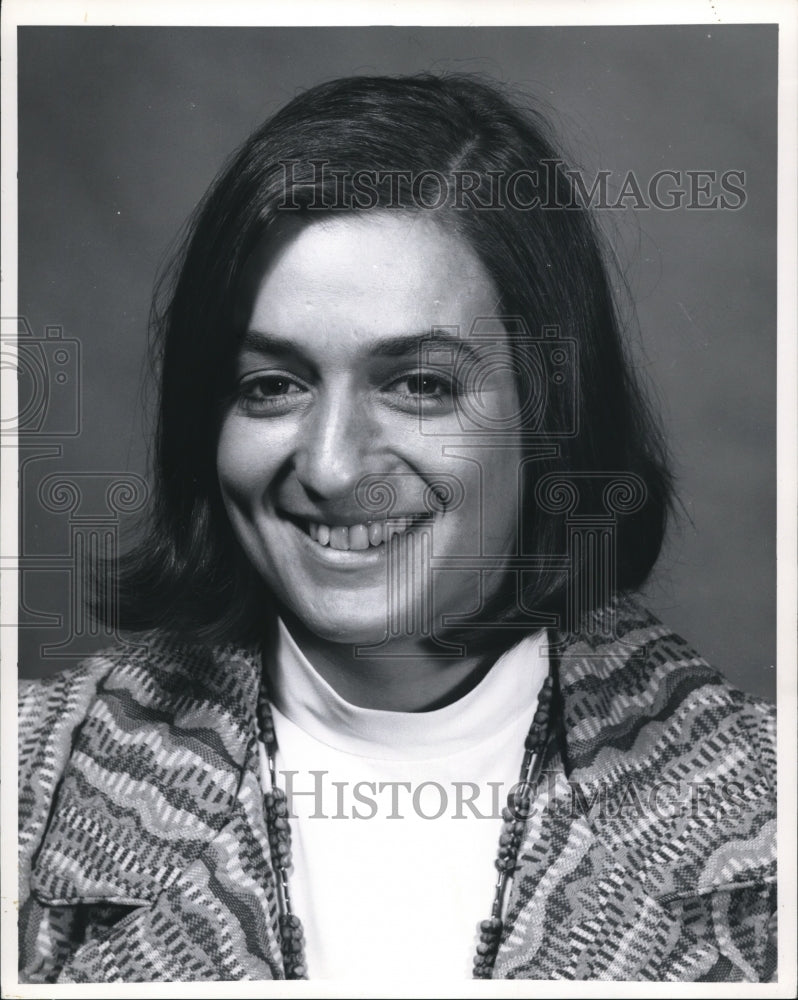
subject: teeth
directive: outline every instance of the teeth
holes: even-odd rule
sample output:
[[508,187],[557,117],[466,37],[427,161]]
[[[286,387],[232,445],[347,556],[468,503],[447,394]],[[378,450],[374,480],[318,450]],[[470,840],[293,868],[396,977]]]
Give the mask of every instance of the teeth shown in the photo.
[[349,549],[349,528],[345,526],[335,526],[330,529],[330,539],[329,543],[330,547],[334,549],[345,550]]
[[365,550],[369,548],[368,530],[365,524],[352,525],[348,530],[348,538],[350,550]]
[[338,550],[362,551],[372,547],[376,547],[396,536],[404,533],[415,523],[416,517],[404,516],[381,521],[375,521],[347,526],[331,526],[308,521],[308,533],[312,539],[322,546],[326,546]]

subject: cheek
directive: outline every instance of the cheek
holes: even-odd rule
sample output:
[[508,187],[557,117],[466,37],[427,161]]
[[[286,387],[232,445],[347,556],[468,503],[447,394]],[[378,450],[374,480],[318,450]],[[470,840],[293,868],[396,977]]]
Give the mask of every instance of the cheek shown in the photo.
[[226,503],[232,501],[238,504],[250,503],[260,497],[273,479],[278,465],[274,443],[251,422],[231,417],[222,423],[217,446],[216,465],[222,495]]

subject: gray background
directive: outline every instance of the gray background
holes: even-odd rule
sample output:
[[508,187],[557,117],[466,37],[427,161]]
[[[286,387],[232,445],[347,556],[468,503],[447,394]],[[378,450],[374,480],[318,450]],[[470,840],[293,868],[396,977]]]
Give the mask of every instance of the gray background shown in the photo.
[[69,550],[68,520],[42,508],[37,485],[53,471],[145,474],[147,401],[142,392],[148,308],[156,269],[188,215],[229,153],[252,128],[303,88],[332,77],[358,73],[405,73],[432,69],[474,71],[498,79],[543,103],[561,136],[567,155],[591,177],[599,169],[612,169],[615,185],[631,169],[645,181],[658,170],[745,170],[747,202],[742,210],[601,212],[636,304],[639,331],[632,350],[655,387],[674,455],[683,512],[645,595],[650,606],[740,687],[772,698],[775,692],[776,138],[777,28],[765,25],[580,28],[20,28],[19,33],[19,140],[20,310],[38,337],[53,323],[82,345],[81,434],[59,442],[58,453],[29,464],[23,482],[23,549],[27,556],[55,555],[54,567],[24,576],[25,626],[20,633],[20,670],[31,677],[51,673],[94,644],[88,636],[44,657],[42,646],[60,642],[69,632],[70,579],[57,558]]

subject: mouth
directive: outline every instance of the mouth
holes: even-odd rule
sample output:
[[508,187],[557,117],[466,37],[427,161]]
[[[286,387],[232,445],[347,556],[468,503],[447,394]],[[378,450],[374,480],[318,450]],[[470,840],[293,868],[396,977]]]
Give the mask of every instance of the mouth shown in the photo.
[[365,551],[383,546],[393,538],[404,534],[413,528],[423,523],[430,523],[432,515],[427,513],[408,515],[347,525],[330,525],[284,514],[286,518],[302,531],[314,542],[321,547],[342,551]]

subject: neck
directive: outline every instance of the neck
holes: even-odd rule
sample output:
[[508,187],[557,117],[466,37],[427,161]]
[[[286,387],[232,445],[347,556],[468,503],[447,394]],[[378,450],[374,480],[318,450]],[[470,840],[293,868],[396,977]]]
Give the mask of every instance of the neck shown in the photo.
[[428,644],[416,641],[382,647],[380,656],[363,656],[356,645],[337,643],[321,639],[309,631],[292,615],[284,613],[284,620],[295,641],[314,668],[342,699],[357,707],[398,712],[422,712],[442,708],[464,696],[483,679],[496,658],[496,652],[486,652],[449,659],[435,654]]

